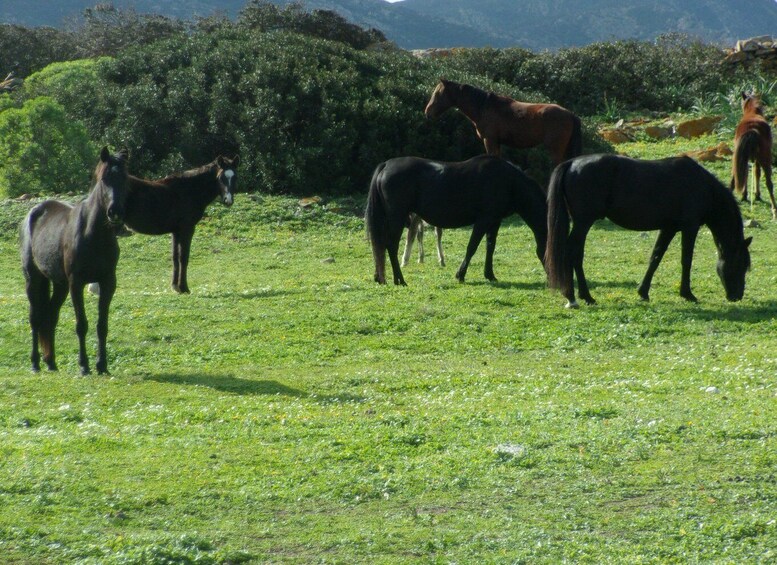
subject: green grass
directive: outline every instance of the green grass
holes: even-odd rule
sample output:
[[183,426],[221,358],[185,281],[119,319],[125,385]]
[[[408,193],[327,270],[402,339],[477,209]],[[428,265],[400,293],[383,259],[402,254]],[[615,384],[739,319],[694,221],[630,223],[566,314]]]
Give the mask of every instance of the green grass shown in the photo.
[[[170,291],[169,239],[134,235],[120,240],[119,288],[110,315],[109,376],[79,377],[72,306],[65,303],[58,330],[59,373],[30,374],[27,310],[14,230],[30,204],[4,202],[0,211],[0,561],[13,563],[460,562],[769,562],[777,559],[777,225],[762,202],[751,212],[763,227],[751,230],[753,267],[742,303],[727,303],[715,270],[715,249],[708,229],[700,232],[691,281],[700,304],[688,304],[679,297],[679,242],[673,243],[655,278],[650,304],[639,301],[636,291],[655,237],[601,223],[589,235],[586,267],[597,306],[567,312],[560,294],[547,290],[529,229],[514,220],[501,230],[494,263],[499,284],[484,282],[480,249],[463,285],[453,275],[466,245],[469,230],[449,230],[443,238],[450,265],[441,269],[428,249],[426,264],[406,267],[407,289],[373,284],[371,257],[358,214],[361,202],[335,201],[302,211],[293,199],[240,195],[232,209],[213,206],[195,235],[188,297]],[[90,357],[94,363],[96,299],[88,298]],[[673,153],[671,142],[649,151]]]

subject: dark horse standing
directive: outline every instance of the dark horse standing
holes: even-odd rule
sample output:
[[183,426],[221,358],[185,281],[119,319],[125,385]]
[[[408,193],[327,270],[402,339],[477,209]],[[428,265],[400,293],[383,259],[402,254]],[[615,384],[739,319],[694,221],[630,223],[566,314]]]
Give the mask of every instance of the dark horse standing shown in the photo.
[[157,235],[172,233],[173,287],[178,293],[190,293],[187,278],[187,268],[195,226],[203,216],[205,209],[215,198],[220,197],[223,205],[232,206],[237,180],[236,170],[239,163],[239,157],[229,158],[220,155],[216,160],[201,167],[176,175],[169,176],[157,181],[144,180],[130,175],[128,180],[129,192],[126,203],[125,224],[134,231],[144,234]]
[[580,155],[582,151],[581,123],[579,118],[569,110],[554,104],[531,104],[521,102],[483,90],[473,86],[440,79],[425,109],[426,118],[435,118],[451,107],[457,107],[475,126],[478,137],[482,139],[487,153],[499,156],[502,144],[521,149],[542,145],[548,150],[555,165],[565,160]]
[[[730,192],[708,171],[688,157],[672,158],[654,161],[642,161],[615,155],[589,155],[570,160],[556,167],[551,178],[548,193],[548,236],[545,262],[550,287],[561,289],[568,302],[566,307],[577,307],[573,285],[573,270],[577,278],[580,297],[590,304],[594,304],[583,271],[584,246],[587,233],[596,220],[607,217],[621,227],[634,230],[660,230],[646,273],[638,291],[641,298],[648,301],[652,278],[669,244],[678,231],[682,234],[682,271],[680,295],[687,300],[696,301],[690,287],[690,273],[696,236],[701,225],[707,225],[712,232],[719,254],[717,269],[729,301],[741,300],[744,292],[745,275],[750,266],[749,246],[752,239],[743,237],[743,223],[737,203]],[[570,215],[574,225],[569,233]]]
[[747,199],[748,162],[755,161],[755,198],[760,201],[760,185],[761,169],[764,173],[766,184],[770,197],[772,217],[777,220],[777,204],[775,200],[771,175],[772,167],[772,135],[770,126],[764,116],[764,109],[759,97],[741,92],[743,115],[735,131],[735,146],[732,164],[732,176],[730,188],[742,194],[743,199]]
[[83,290],[87,283],[98,282],[102,290],[99,299],[97,328],[98,348],[96,367],[99,373],[107,373],[106,343],[108,328],[108,311],[116,286],[116,268],[119,256],[119,250],[114,231],[123,219],[127,189],[126,151],[113,155],[103,147],[95,173],[96,184],[86,199],[74,206],[55,200],[47,200],[35,206],[28,214],[21,226],[21,255],[27,295],[30,303],[30,321],[32,332],[32,370],[40,371],[39,341],[43,352],[43,359],[50,370],[56,370],[55,353],[55,331],[61,307],[69,291],[75,309],[76,331],[79,342],[79,363],[82,374],[89,374],[89,364],[85,346],[85,338],[88,326],[84,307]]
[[365,217],[375,263],[375,281],[385,285],[385,255],[388,250],[395,284],[405,285],[398,259],[398,249],[402,231],[410,214],[414,213],[430,224],[444,228],[473,226],[465,257],[456,274],[457,279],[463,283],[470,260],[484,235],[488,238],[484,274],[488,280],[496,281],[493,270],[493,255],[498,231],[503,219],[517,212],[533,231],[537,246],[537,254],[542,262],[546,238],[546,217],[547,207],[544,194],[539,186],[514,165],[498,157],[482,155],[463,162],[446,163],[411,157],[395,158],[382,163],[375,169],[370,186]]

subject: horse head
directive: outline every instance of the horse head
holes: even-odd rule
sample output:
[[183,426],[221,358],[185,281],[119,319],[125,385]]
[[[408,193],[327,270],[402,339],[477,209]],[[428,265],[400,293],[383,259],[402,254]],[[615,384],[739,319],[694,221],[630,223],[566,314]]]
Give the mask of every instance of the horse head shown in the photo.
[[216,175],[219,186],[221,200],[224,205],[230,207],[233,203],[234,197],[233,195],[236,189],[237,181],[237,167],[240,160],[239,155],[231,159],[220,155],[216,160],[218,169]]
[[451,82],[441,78],[439,83],[435,88],[425,108],[424,113],[427,118],[435,118],[454,105],[450,95],[450,91],[453,87]]
[[749,247],[752,241],[752,237],[748,237],[734,247],[737,247],[725,255],[721,254],[717,264],[717,272],[723,284],[726,294],[728,301],[737,301],[741,300],[744,294],[745,284],[745,276],[750,268],[750,258]]
[[107,147],[103,147],[100,154],[100,161],[95,171],[96,187],[110,223],[115,225],[123,222],[128,189],[128,174],[127,170],[128,150],[124,148],[115,154],[111,154]]
[[763,116],[764,114],[764,106],[759,95],[753,93],[749,94],[741,91],[742,105],[743,114],[754,113]]

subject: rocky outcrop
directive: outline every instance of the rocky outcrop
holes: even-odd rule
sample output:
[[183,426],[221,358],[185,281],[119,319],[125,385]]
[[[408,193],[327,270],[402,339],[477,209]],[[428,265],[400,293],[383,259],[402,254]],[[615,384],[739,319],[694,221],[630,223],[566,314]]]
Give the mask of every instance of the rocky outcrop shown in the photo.
[[734,48],[728,50],[725,58],[724,63],[732,65],[743,65],[747,66],[760,64],[764,69],[773,70],[777,70],[777,40],[770,36],[760,36],[738,41]]

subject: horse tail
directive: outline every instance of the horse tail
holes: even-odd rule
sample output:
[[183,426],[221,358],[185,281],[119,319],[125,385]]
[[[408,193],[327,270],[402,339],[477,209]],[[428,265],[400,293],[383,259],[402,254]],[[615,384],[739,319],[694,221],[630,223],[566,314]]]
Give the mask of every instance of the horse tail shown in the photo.
[[370,183],[365,214],[365,222],[368,238],[371,244],[375,265],[375,282],[385,283],[385,257],[387,246],[387,227],[385,203],[381,190],[379,177],[386,166],[385,161],[376,167]]
[[741,195],[746,188],[747,184],[748,164],[749,160],[754,159],[760,144],[760,133],[756,130],[748,130],[736,141],[734,151],[732,162],[732,179],[731,188]]
[[566,289],[570,283],[568,269],[565,268],[566,262],[566,251],[570,220],[566,202],[565,187],[565,181],[567,173],[571,165],[571,161],[566,161],[555,168],[550,179],[548,191],[548,215],[547,219],[548,231],[545,253],[545,267],[548,278],[548,284],[551,288]]
[[579,117],[573,114],[572,116],[573,120],[573,129],[565,151],[565,160],[576,157],[582,154],[582,132],[581,121]]

